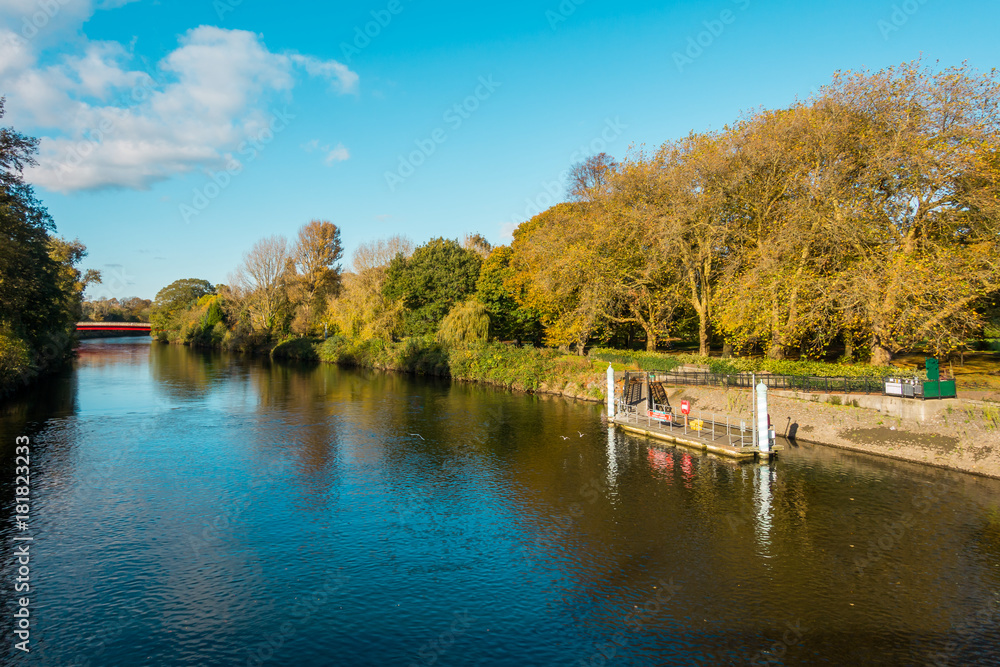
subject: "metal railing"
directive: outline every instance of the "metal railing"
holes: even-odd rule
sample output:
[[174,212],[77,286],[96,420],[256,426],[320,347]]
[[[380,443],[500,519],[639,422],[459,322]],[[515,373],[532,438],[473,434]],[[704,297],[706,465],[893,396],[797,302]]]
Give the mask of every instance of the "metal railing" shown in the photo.
[[[723,423],[721,414],[693,412],[685,419],[674,414],[673,409],[669,406],[654,404],[653,409],[643,412],[638,409],[639,404],[631,404],[619,398],[616,404],[616,417],[622,419],[627,423],[634,423],[638,426],[644,425],[649,429],[656,429],[671,434],[692,436],[710,443],[724,442],[730,446],[743,449],[753,446],[753,433],[749,418],[737,422],[727,414]],[[651,415],[651,412],[669,415],[669,419],[663,420]]]
[[[758,383],[762,382],[770,389],[779,389],[808,392],[870,394],[883,394],[885,380],[881,378],[867,377],[831,377],[758,374],[755,379]],[[749,388],[753,386],[753,377],[750,373],[734,375],[705,372],[649,372],[650,381],[699,386],[710,386],[740,388]]]

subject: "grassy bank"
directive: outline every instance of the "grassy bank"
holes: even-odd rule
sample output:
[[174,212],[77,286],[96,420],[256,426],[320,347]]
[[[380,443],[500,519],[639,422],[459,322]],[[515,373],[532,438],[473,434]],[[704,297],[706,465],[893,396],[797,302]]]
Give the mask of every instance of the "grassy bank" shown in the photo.
[[593,400],[603,400],[604,363],[550,349],[522,348],[496,343],[457,348],[443,345],[430,338],[411,338],[391,343],[380,340],[353,341],[336,335],[325,342],[301,338],[284,342],[275,347],[271,352],[273,358],[320,361],[348,366],[405,372],[477,382],[520,391],[553,393]]
[[701,365],[716,373],[767,372],[784,375],[830,377],[882,377],[892,375],[922,375],[914,363],[898,367],[880,367],[863,364],[838,364],[818,362],[778,361],[759,358],[707,358],[692,354],[668,354],[594,348],[586,358],[552,349],[513,346],[499,343],[489,343],[463,347],[443,345],[430,337],[413,337],[395,343],[374,339],[358,341],[335,335],[326,341],[309,338],[289,338],[279,343],[241,349],[247,353],[268,354],[277,359],[332,363],[345,366],[403,372],[477,382],[519,391],[551,393],[590,400],[604,400],[605,370],[609,362],[618,370],[670,371],[683,365]]
[[708,367],[709,372],[721,374],[734,374],[752,372],[765,372],[778,375],[832,377],[869,377],[878,378],[911,373],[895,366],[875,366],[867,364],[843,364],[812,361],[794,361],[744,357],[727,359],[701,356],[693,354],[670,354],[596,348],[590,351],[590,358],[620,364],[640,370],[667,372],[684,365],[695,365]]

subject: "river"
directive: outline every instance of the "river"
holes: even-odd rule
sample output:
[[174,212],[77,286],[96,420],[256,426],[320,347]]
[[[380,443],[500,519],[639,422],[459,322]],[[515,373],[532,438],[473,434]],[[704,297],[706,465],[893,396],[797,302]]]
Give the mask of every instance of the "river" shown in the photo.
[[[16,437],[30,438],[30,519],[20,528],[9,510],[0,522],[4,566],[3,603],[11,611],[25,593],[13,593],[18,535],[30,541],[30,654],[8,645],[4,654],[28,665],[707,665],[998,664],[1000,653],[1000,481],[800,443],[769,465],[744,465],[659,446],[601,425],[602,406],[403,375],[274,362],[125,339],[83,341],[74,368],[0,407],[0,498],[14,510]],[[14,621],[8,612],[0,624],[9,639]]]

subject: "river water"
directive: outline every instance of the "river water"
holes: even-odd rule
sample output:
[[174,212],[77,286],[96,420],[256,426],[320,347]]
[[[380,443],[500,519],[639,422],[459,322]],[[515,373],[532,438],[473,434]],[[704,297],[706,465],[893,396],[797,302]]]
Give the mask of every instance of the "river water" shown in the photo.
[[[30,437],[31,500],[29,525],[20,531],[10,510],[0,520],[5,609],[14,610],[15,536],[30,536],[30,655],[5,645],[3,655],[31,665],[707,665],[1000,664],[1000,481],[801,444],[768,466],[742,465],[659,446],[601,425],[601,406],[410,376],[271,362],[126,339],[84,341],[75,368],[0,408],[0,498],[13,511],[16,437]],[[8,612],[0,623],[8,639],[14,622]]]

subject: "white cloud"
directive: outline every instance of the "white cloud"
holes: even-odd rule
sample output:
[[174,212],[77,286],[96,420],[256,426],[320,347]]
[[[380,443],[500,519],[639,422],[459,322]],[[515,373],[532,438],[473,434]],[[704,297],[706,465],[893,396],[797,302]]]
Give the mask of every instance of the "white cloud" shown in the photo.
[[330,83],[332,88],[342,93],[357,93],[360,77],[345,65],[336,61],[322,61],[313,57],[295,54],[291,56],[294,63],[304,68],[310,76],[326,78]]
[[350,158],[350,154],[347,148],[343,144],[339,144],[335,147],[328,151],[324,161],[327,165],[331,165],[337,162],[347,161]]
[[81,26],[98,10],[115,9],[138,0],[103,0],[95,3],[90,0],[0,0],[0,25],[39,48],[43,48],[48,45],[58,45],[77,38]]
[[513,234],[520,224],[511,222],[500,223],[500,240],[502,244],[510,244],[513,240]]
[[327,166],[331,166],[336,163],[348,160],[350,157],[350,152],[342,143],[338,143],[334,148],[327,144],[322,144],[318,139],[314,139],[307,143],[300,146],[306,152],[322,151],[325,155],[324,162]]
[[[180,36],[178,48],[164,57],[150,73],[135,68],[132,51],[118,42],[63,41],[53,56],[40,39],[26,39],[16,31],[17,18],[37,7],[36,0],[0,0],[0,18],[15,18],[0,29],[0,89],[7,95],[8,121],[41,137],[38,166],[25,173],[30,182],[60,192],[118,187],[144,189],[159,181],[199,168],[218,169],[233,161],[233,154],[243,142],[255,138],[281,110],[303,75],[327,80],[337,93],[353,93],[358,87],[358,75],[340,63],[294,53],[273,53],[255,33],[201,25]],[[54,32],[77,30],[95,9],[87,0],[51,0],[60,7],[47,28]],[[328,163],[349,158],[346,147],[324,147]],[[98,8],[118,7],[132,0],[105,0]],[[68,25],[53,24],[60,15],[65,17]]]

